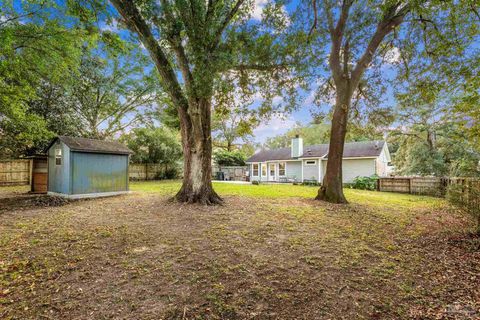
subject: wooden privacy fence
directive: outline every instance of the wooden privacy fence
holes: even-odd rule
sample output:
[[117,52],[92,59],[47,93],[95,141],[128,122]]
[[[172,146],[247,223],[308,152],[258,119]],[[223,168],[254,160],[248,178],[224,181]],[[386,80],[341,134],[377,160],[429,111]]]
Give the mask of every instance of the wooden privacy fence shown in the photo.
[[433,177],[395,177],[393,178],[379,178],[377,188],[379,191],[392,192],[406,193],[420,195],[426,195],[442,197],[446,195],[448,188],[451,184],[460,184],[464,185],[468,188],[469,185],[473,183],[480,184],[480,178],[455,178]]
[[172,165],[162,164],[130,164],[129,169],[129,180],[154,180],[159,179],[164,176],[170,166],[171,169]]
[[9,185],[29,185],[31,181],[31,168],[32,170],[31,160],[0,160],[0,185],[6,186]]
[[[451,191],[454,195],[454,197],[456,193],[457,199],[453,199],[458,203],[459,201],[463,206],[467,206],[471,209],[475,209],[479,214],[480,210],[480,179],[476,178],[451,178],[448,183],[452,186]],[[480,221],[480,215],[479,217],[479,223]]]
[[[16,159],[18,160],[0,160],[0,186],[15,185],[27,185],[31,184],[32,174],[32,160]],[[168,170],[169,166],[165,164],[130,164],[129,171],[129,176],[130,180],[155,180],[165,175],[165,171]]]

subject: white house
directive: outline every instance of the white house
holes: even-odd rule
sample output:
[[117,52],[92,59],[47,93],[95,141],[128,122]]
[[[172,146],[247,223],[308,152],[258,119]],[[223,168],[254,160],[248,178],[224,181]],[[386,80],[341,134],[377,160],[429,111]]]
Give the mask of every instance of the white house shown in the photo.
[[[260,151],[245,161],[249,167],[249,172],[250,180],[281,182],[295,181],[302,182],[306,180],[311,180],[322,181],[325,173],[328,160],[327,158],[329,144],[324,144],[307,146],[303,146],[303,140],[298,136],[292,140],[290,148],[285,148]],[[388,164],[391,160],[388,147],[386,141],[365,141],[359,142],[346,143],[344,147],[343,164],[343,183],[352,182],[355,177],[360,176],[371,176],[375,174],[379,176],[386,176]]]

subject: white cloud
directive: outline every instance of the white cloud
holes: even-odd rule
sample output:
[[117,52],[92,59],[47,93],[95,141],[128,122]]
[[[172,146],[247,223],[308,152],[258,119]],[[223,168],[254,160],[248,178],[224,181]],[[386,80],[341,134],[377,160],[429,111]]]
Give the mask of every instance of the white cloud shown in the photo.
[[289,116],[282,113],[280,113],[273,116],[268,120],[263,122],[255,129],[253,131],[256,142],[264,142],[268,136],[270,137],[284,133],[289,130],[296,126],[296,122],[293,116]]
[[401,57],[401,53],[399,49],[397,47],[393,47],[393,48],[386,52],[385,56],[384,57],[384,61],[388,63],[389,64],[395,64],[399,62]]
[[283,97],[279,96],[275,96],[274,98],[273,96],[272,103],[275,107],[276,106],[281,104],[285,102],[284,101]]
[[252,13],[252,19],[259,20],[261,20],[264,7],[267,5],[268,1],[269,0],[255,0],[254,5],[254,9]]
[[108,23],[103,22],[101,23],[99,28],[103,31],[107,31],[115,33],[119,32],[119,29],[118,22],[116,19],[112,19],[112,21]]

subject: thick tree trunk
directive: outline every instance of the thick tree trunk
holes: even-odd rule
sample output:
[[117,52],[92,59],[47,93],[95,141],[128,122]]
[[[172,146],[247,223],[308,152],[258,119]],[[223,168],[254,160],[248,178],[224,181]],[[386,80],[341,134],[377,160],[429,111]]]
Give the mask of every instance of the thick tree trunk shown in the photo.
[[351,95],[348,89],[337,88],[336,103],[333,115],[327,164],[326,173],[324,177],[322,185],[319,190],[316,199],[334,203],[348,203],[343,192],[342,167],[342,163],[345,138],[347,130],[348,112],[351,102]]
[[183,109],[179,109],[184,159],[183,185],[175,197],[176,201],[191,203],[198,203],[210,205],[223,203],[222,199],[217,195],[213,188],[211,180],[212,174],[211,160],[212,158],[212,144],[210,123],[211,111],[210,99],[201,99],[189,105],[188,112]]

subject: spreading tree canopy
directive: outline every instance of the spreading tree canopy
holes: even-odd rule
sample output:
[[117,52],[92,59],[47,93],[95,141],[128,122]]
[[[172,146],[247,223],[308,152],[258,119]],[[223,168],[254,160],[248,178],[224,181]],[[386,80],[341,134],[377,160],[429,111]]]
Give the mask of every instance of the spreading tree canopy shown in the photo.
[[234,83],[241,88],[244,97],[262,96],[264,100],[259,109],[263,115],[273,108],[270,103],[276,95],[295,96],[297,81],[291,70],[298,60],[300,51],[295,43],[297,37],[302,38],[302,33],[285,32],[289,27],[289,22],[282,5],[273,3],[264,10],[264,23],[260,24],[251,19],[252,7],[253,3],[245,0],[209,1],[198,0],[186,1],[172,1],[168,0],[152,1],[110,0],[121,17],[122,22],[137,36],[151,57],[159,74],[160,82],[175,108],[179,117],[184,159],[183,182],[181,189],[176,196],[177,201],[215,204],[223,201],[214,191],[211,182],[212,137],[211,132],[211,115],[213,98],[216,91],[226,83]]
[[54,6],[54,1],[24,1],[21,9],[14,5],[14,1],[3,1],[0,10],[0,152],[0,156],[7,157],[14,157],[33,147],[39,142],[52,137],[42,118],[35,114],[28,112],[28,102],[36,98],[36,89],[45,82],[61,83],[70,69],[76,65],[80,54],[80,44],[86,36],[85,32],[74,27],[70,28],[65,27],[65,19],[60,9],[55,16],[49,8]]
[[478,35],[478,14],[474,3],[470,1],[431,1],[425,2],[389,0],[385,1],[349,0],[336,1],[328,0],[314,0],[312,9],[313,23],[311,31],[316,36],[326,36],[329,40],[328,77],[320,89],[331,89],[334,94],[334,103],[327,168],[323,183],[318,193],[317,199],[340,203],[346,202],[342,188],[342,158],[349,117],[353,110],[362,110],[375,105],[371,98],[385,93],[384,82],[389,81],[384,72],[387,65],[394,65],[402,69],[399,75],[411,74],[419,78],[419,73],[414,72],[416,68],[445,68],[456,67]]

